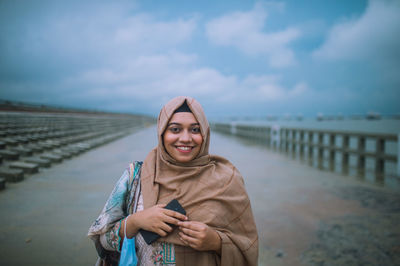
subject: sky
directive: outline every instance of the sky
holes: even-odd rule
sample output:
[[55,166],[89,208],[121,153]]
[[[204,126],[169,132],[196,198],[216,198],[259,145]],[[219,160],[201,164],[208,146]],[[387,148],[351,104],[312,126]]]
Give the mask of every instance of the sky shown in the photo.
[[207,115],[213,118],[233,116],[301,115],[314,117],[319,113],[330,115],[342,114],[346,115],[376,112],[384,114],[400,114],[400,0],[346,0],[228,1],[162,1],[148,0],[144,1],[74,0],[65,1],[49,0],[0,0],[0,99],[99,110],[157,115],[161,107],[171,98],[181,95],[193,96],[202,104]]

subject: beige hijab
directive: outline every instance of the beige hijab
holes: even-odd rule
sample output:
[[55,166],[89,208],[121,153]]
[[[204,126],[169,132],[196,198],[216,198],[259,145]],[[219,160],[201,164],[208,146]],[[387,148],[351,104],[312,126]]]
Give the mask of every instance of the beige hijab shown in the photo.
[[[158,146],[149,153],[144,162],[141,175],[142,189],[144,201],[144,209],[160,203],[166,203],[175,198],[179,201],[186,211],[190,220],[203,222],[217,231],[222,240],[222,246],[221,257],[214,252],[201,252],[185,246],[180,240],[175,229],[169,236],[160,240],[175,243],[176,265],[257,265],[258,253],[258,239],[256,227],[251,209],[250,202],[245,189],[243,179],[238,170],[227,160],[221,157],[208,154],[210,135],[209,125],[201,105],[193,98],[180,96],[173,99],[164,106],[160,112],[158,119]],[[183,104],[185,100],[200,125],[203,142],[199,153],[196,158],[187,163],[179,163],[167,153],[163,144],[162,135],[175,110]]]

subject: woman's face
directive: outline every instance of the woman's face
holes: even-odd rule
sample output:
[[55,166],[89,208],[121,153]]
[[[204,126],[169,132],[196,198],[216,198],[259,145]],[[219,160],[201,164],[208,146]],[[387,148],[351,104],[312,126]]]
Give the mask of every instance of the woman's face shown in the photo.
[[169,155],[179,162],[183,163],[188,162],[192,160],[197,156],[200,151],[203,140],[200,130],[200,126],[198,122],[192,113],[188,112],[179,112],[174,114],[171,118],[163,135],[163,143],[165,148]]

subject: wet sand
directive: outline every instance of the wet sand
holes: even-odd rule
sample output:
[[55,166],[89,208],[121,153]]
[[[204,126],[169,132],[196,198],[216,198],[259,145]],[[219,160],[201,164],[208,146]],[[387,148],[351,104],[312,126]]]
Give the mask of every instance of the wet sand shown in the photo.
[[252,142],[229,136],[219,137],[215,138],[215,151],[229,158],[239,169],[245,178],[246,186],[250,196],[260,238],[260,265],[396,265],[400,265],[400,230],[398,223],[400,216],[400,194],[392,189],[384,188],[354,178],[312,168],[305,163],[289,159],[285,155],[268,150]]
[[[224,156],[231,160],[243,174],[248,192],[250,196],[260,238],[260,265],[347,265],[337,259],[343,245],[360,245],[359,241],[384,242],[390,244],[379,248],[388,249],[396,259],[399,254],[399,230],[395,228],[400,208],[396,208],[400,201],[397,193],[346,177],[318,170],[252,143],[241,141],[235,138],[213,133],[211,143],[211,152]],[[86,235],[89,226],[99,213],[115,183],[131,160],[143,160],[149,151],[156,144],[155,127],[151,127],[93,150],[29,177],[20,183],[8,184],[6,189],[0,192],[0,265],[93,265],[96,259],[96,252],[93,245]],[[376,246],[368,246],[371,257],[375,252]],[[350,244],[339,242],[342,238],[351,239]],[[357,230],[361,225],[363,234]],[[349,229],[349,224],[357,226]],[[353,251],[352,255],[357,254],[358,250]]]

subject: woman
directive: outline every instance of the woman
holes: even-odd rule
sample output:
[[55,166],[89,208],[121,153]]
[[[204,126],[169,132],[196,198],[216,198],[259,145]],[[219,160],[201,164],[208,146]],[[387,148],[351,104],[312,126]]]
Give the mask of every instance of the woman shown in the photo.
[[[137,161],[131,169],[126,170],[114,189],[102,212],[89,231],[89,235],[95,242],[102,258],[106,252],[109,258],[113,256],[109,251],[119,251],[126,233],[128,239],[135,236],[138,265],[257,265],[258,253],[258,237],[249,199],[245,189],[243,179],[238,170],[228,161],[221,157],[208,154],[210,138],[209,125],[201,106],[194,98],[180,96],[173,99],[161,109],[158,119],[158,146],[151,151],[144,161],[142,166]],[[162,237],[148,246],[138,231],[141,229],[154,232]],[[163,208],[173,199],[177,199],[186,211],[186,215]]]

